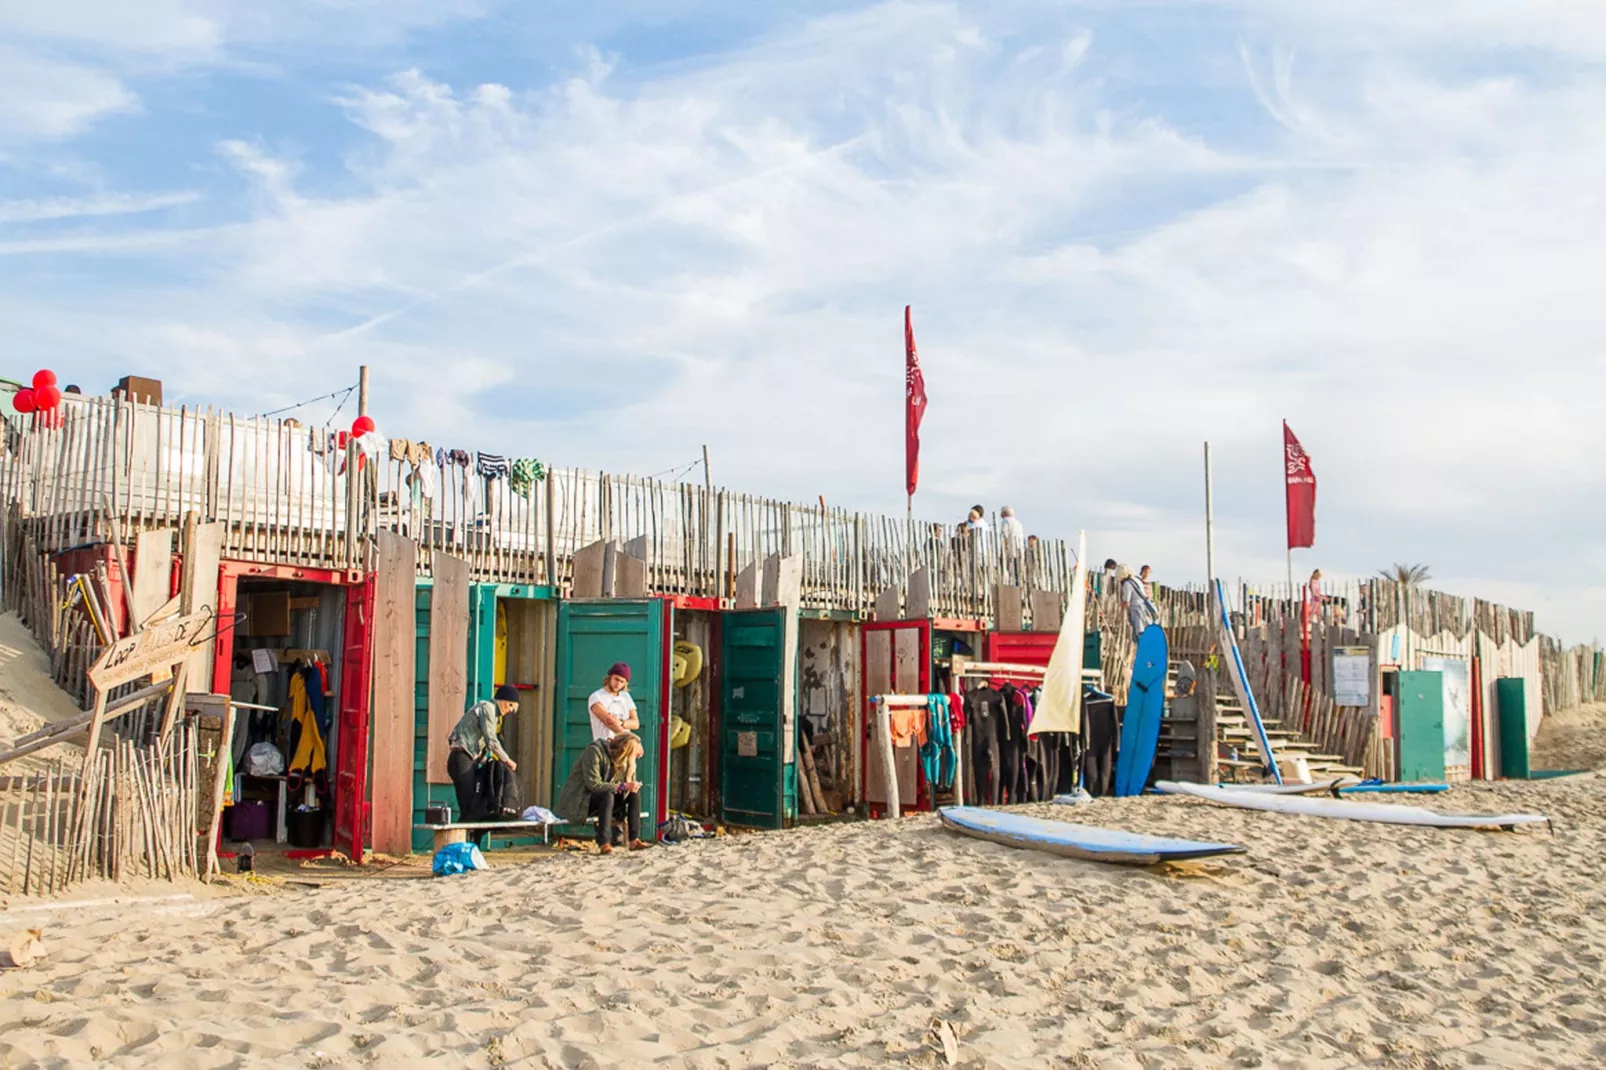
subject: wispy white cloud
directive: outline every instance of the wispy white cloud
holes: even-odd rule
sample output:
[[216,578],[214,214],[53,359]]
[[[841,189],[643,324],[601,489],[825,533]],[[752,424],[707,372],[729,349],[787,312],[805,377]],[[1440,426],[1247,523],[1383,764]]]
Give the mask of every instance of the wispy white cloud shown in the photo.
[[200,199],[198,191],[175,192],[143,195],[120,194],[103,194],[80,197],[53,197],[30,199],[0,200],[0,224],[48,221],[140,214],[190,204]]
[[[1321,482],[1320,557],[1328,574],[1367,572],[1394,559],[1423,559],[1470,590],[1548,591],[1544,623],[1586,636],[1600,602],[1562,593],[1586,567],[1602,520],[1602,327],[1592,282],[1606,272],[1606,221],[1596,179],[1606,162],[1606,84],[1586,69],[1539,77],[1493,50],[1516,16],[1479,6],[1468,28],[1362,4],[1356,27],[1340,24],[1337,6],[1245,5],[1225,15],[1214,62],[1238,69],[1234,124],[1201,121],[1188,92],[1127,91],[1116,76],[1140,61],[1108,26],[1075,9],[890,3],[790,23],[755,41],[651,68],[577,43],[570,70],[523,85],[441,78],[425,61],[380,81],[354,74],[327,91],[350,130],[339,169],[258,137],[245,121],[211,152],[244,187],[242,215],[208,231],[155,219],[136,234],[183,235],[182,249],[142,251],[157,278],[105,291],[93,315],[62,324],[58,291],[0,296],[0,311],[30,340],[106,369],[162,371],[177,391],[257,409],[316,393],[363,362],[375,364],[386,427],[587,465],[654,472],[710,443],[720,478],[757,491],[900,509],[901,305],[912,302],[930,389],[923,512],[1010,501],[1041,530],[1092,529],[1095,554],[1147,559],[1171,578],[1200,572],[1199,442],[1217,448],[1218,558],[1230,573],[1281,575],[1278,420],[1288,417],[1313,453]],[[1565,47],[1533,28],[1528,44],[1585,56],[1594,22],[1556,9],[1574,41]],[[1488,52],[1474,73],[1444,63],[1435,46]],[[13,237],[12,241],[88,241],[94,233]]]

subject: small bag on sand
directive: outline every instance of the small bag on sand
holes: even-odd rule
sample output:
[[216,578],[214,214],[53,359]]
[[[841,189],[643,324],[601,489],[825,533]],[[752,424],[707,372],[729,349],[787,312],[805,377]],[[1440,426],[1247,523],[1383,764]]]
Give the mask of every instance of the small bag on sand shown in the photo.
[[485,870],[489,868],[479,848],[475,844],[465,842],[446,845],[436,852],[432,866],[433,875],[437,877],[454,875],[472,871]]

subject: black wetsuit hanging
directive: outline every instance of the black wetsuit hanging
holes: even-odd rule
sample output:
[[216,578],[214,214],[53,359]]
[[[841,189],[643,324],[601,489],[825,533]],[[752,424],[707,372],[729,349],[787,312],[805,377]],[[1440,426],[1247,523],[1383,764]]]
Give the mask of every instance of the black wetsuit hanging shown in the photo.
[[967,724],[965,734],[969,741],[970,768],[974,776],[974,797],[978,805],[998,805],[1000,801],[1001,777],[999,738],[1005,722],[1005,709],[1002,695],[990,687],[983,686],[968,693],[965,698]]
[[1090,688],[1084,691],[1083,720],[1083,786],[1091,795],[1104,796],[1112,794],[1114,769],[1119,733],[1119,727],[1113,698]]

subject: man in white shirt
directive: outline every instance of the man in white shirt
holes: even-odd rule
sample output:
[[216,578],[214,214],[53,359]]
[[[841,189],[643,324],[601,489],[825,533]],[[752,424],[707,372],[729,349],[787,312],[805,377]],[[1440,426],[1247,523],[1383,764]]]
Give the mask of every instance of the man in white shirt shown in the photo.
[[630,675],[629,665],[621,662],[613,665],[606,676],[603,687],[592,693],[588,700],[593,736],[593,740],[605,740],[640,728],[640,723],[637,709],[627,689]]

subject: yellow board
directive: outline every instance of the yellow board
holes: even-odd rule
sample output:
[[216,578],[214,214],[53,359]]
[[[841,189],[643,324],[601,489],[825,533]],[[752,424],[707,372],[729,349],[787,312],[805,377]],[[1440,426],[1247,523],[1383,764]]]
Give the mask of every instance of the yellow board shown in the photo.
[[495,629],[495,644],[493,668],[493,685],[497,686],[509,682],[507,676],[508,650],[508,627],[506,605],[499,599],[496,606]]

